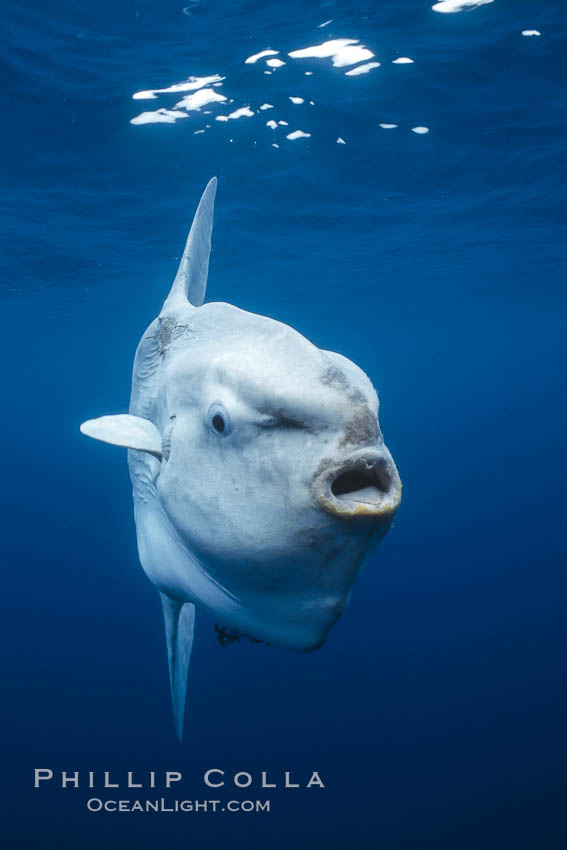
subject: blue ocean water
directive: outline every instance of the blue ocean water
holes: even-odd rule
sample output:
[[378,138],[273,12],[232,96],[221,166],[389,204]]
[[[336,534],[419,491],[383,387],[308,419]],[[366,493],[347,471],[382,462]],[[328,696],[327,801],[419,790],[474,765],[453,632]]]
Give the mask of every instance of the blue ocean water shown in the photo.
[[[565,846],[564,794],[565,504],[565,196],[567,18],[563,3],[498,0],[452,14],[433,11],[431,0],[368,2],[131,2],[82,3],[5,2],[2,29],[4,226],[2,239],[3,383],[3,699],[4,847],[82,850],[195,847],[409,850],[554,850]],[[365,568],[346,611],[322,649],[308,656],[245,643],[222,647],[214,640],[213,623],[200,616],[192,665],[185,740],[180,746],[172,724],[160,602],[139,566],[124,453],[84,439],[77,428],[86,417],[127,410],[132,359],[139,336],[158,311],[169,288],[199,194],[213,174],[219,179],[208,297],[288,322],[320,346],[339,351],[362,365],[380,391],[382,428],[405,485],[396,524]],[[246,793],[227,787],[222,799],[266,799],[257,782],[262,770],[281,781],[286,770],[302,785],[316,769],[326,788],[273,790],[268,813],[119,814],[87,812],[90,789],[33,788],[33,768],[114,773],[182,770],[184,799],[214,799],[201,780],[205,768],[252,772],[256,781]],[[297,49],[350,38],[327,58],[289,57]],[[219,96],[198,108],[176,104],[204,89]],[[214,79],[196,88],[132,97],[182,84],[191,77]],[[344,65],[344,48],[354,46],[375,55]],[[244,60],[270,48],[284,65]],[[381,66],[347,75],[369,61]]]

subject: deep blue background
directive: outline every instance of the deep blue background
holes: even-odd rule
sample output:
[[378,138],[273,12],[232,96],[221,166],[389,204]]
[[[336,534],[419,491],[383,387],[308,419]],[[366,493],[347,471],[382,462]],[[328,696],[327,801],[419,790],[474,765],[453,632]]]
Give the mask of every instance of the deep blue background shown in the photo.
[[[86,4],[63,1],[3,3],[2,167],[6,213],[2,243],[3,613],[4,847],[75,850],[207,847],[390,850],[558,850],[565,846],[565,458],[565,185],[567,16],[562,2],[497,1],[465,14],[436,15],[426,0],[375,2],[191,2],[104,2]],[[319,345],[346,353],[369,373],[381,393],[381,424],[404,481],[404,500],[395,525],[360,578],[349,607],[322,651],[304,656],[253,645],[218,646],[211,623],[200,617],[192,666],[185,742],[180,747],[173,733],[159,601],[138,565],[126,462],[122,452],[86,440],[77,431],[82,419],[127,409],[132,356],[139,337],[167,293],[199,193],[213,173],[220,177],[208,296],[287,321]],[[273,793],[271,815],[93,815],[83,808],[89,790],[32,789],[32,768],[184,771],[183,797],[203,800],[202,768],[290,770],[304,781],[317,768],[327,789]],[[223,124],[199,113],[174,125],[130,125],[141,110],[172,106],[179,96],[133,102],[132,93],[213,72],[227,76],[221,90],[238,106],[271,102],[275,110]],[[292,61],[269,77],[243,59],[267,46],[286,52],[334,37],[351,36],[370,46],[383,66],[366,76],[348,77],[328,61]],[[264,125],[273,116],[312,134],[292,143]],[[413,57],[414,65],[391,65],[397,54]],[[522,38],[524,28],[541,30],[541,38]],[[316,101],[294,107],[289,94]],[[414,125],[429,126],[428,136],[409,132]],[[399,123],[396,131],[380,130],[378,122]]]

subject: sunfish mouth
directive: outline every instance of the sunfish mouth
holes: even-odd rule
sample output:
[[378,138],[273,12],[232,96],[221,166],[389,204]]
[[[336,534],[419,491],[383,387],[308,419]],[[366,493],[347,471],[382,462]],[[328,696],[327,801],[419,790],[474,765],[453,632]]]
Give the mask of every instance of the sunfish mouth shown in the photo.
[[399,506],[401,499],[401,482],[395,464],[386,448],[359,450],[338,464],[330,463],[315,480],[315,494],[321,506],[326,512],[344,518],[360,517],[391,518]]

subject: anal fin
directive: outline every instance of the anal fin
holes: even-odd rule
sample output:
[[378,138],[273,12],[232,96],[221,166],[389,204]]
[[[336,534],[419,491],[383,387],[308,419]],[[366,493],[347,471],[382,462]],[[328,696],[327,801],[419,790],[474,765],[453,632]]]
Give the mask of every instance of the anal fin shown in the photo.
[[182,741],[183,731],[183,724],[187,685],[187,678],[193,642],[195,615],[195,606],[191,603],[184,603],[160,592],[164,615],[173,708],[175,725],[178,737]]

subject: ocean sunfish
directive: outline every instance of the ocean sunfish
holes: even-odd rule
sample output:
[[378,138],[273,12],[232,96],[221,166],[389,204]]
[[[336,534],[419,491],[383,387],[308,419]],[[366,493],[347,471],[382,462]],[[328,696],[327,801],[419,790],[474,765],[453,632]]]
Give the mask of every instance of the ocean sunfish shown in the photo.
[[203,303],[208,273],[216,179],[209,181],[198,206],[174,283],[159,315],[143,334],[135,355],[129,413],[90,419],[79,427],[86,436],[128,448],[139,556],[144,570],[160,593],[164,614],[175,725],[181,739],[188,671],[192,647],[196,605],[207,611],[226,630],[290,650],[309,651],[321,647],[342,612],[364,560],[389,529],[401,497],[401,481],[378,425],[378,397],[367,375],[344,355],[319,349],[290,326],[224,303]]

